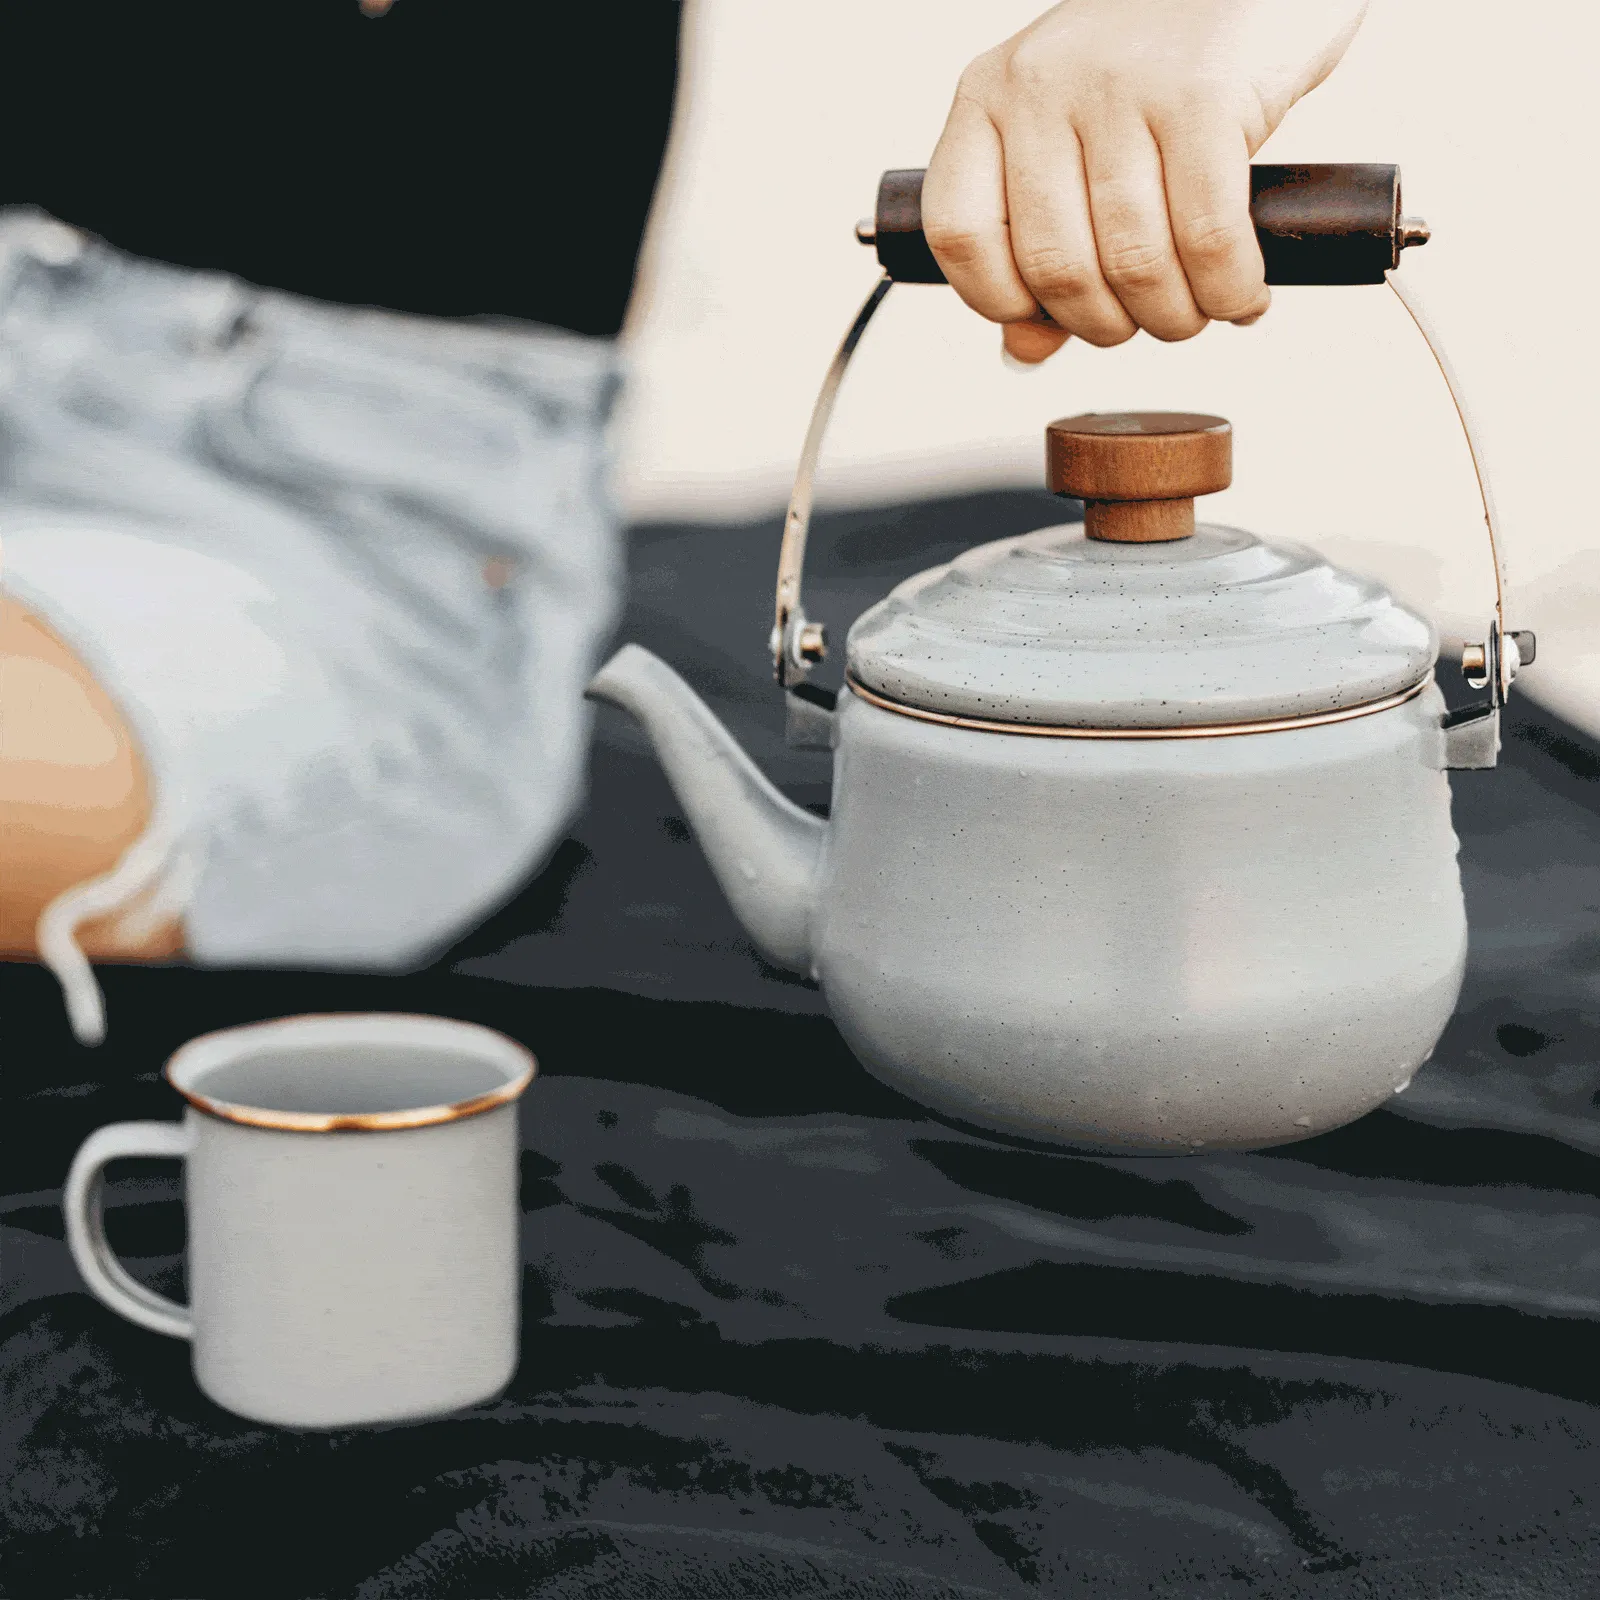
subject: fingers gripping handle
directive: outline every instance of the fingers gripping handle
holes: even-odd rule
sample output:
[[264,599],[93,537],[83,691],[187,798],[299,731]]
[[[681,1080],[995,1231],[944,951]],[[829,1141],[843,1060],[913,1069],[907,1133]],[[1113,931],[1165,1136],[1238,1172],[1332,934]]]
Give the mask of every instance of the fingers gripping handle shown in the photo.
[[67,1241],[74,1260],[90,1291],[107,1306],[134,1323],[168,1336],[192,1339],[193,1325],[189,1309],[152,1291],[132,1277],[114,1256],[105,1234],[103,1215],[104,1168],[110,1161],[130,1157],[186,1157],[192,1146],[192,1132],[185,1124],[164,1122],[130,1122],[101,1127],[86,1140],[74,1158],[64,1191],[63,1204]]
[[[1384,164],[1256,165],[1251,166],[1251,213],[1270,285],[1378,284],[1399,263],[1401,250],[1427,242],[1427,225],[1402,216],[1399,168]],[[924,170],[896,170],[882,174],[874,219],[857,226],[860,242],[874,245],[886,275],[898,282],[939,284],[947,281],[923,233],[921,198]]]

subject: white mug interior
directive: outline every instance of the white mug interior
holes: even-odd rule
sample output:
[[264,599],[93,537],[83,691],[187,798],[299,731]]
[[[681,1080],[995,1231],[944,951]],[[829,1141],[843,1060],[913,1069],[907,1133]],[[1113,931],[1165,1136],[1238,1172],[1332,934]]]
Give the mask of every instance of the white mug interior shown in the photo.
[[197,1037],[174,1054],[165,1070],[169,1081],[192,1105],[228,1120],[303,1131],[416,1126],[448,1120],[513,1100],[527,1087],[536,1069],[530,1053],[491,1029],[443,1018],[388,1014],[296,1016]]

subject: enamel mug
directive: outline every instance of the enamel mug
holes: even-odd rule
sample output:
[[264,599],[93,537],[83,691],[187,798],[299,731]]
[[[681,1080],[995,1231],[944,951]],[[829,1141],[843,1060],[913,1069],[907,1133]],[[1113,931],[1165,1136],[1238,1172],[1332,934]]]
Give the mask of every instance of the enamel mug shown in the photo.
[[[106,1305],[144,1328],[191,1341],[196,1383],[217,1404],[250,1419],[288,1427],[327,1428],[406,1421],[444,1414],[493,1398],[511,1381],[518,1359],[520,1286],[517,1101],[537,1071],[530,1053],[490,1029],[433,1017],[371,1014],[293,1017],[204,1035],[181,1048],[168,1063],[165,1077],[188,1103],[182,1123],[134,1122],[106,1126],[88,1137],[73,1161],[63,1199],[68,1243],[87,1285]],[[185,1163],[190,1303],[182,1306],[137,1283],[113,1256],[101,1221],[103,1172],[108,1162],[129,1157],[176,1157]]]

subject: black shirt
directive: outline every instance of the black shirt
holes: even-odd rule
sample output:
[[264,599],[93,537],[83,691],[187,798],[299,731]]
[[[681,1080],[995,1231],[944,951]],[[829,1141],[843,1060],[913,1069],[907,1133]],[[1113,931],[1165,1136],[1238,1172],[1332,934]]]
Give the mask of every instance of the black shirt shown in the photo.
[[385,14],[370,15],[348,0],[11,0],[0,15],[0,54],[8,86],[0,101],[0,203],[32,203],[129,251],[182,265],[224,269],[255,283],[329,300],[440,315],[501,314],[602,335],[618,331],[668,128],[675,82],[680,7],[676,0],[395,0]]

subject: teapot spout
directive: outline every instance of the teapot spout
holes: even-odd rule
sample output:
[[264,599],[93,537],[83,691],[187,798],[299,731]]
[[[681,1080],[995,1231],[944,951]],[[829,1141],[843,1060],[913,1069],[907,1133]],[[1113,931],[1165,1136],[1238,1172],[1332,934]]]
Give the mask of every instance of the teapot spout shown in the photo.
[[718,881],[746,932],[769,962],[810,976],[812,962],[809,929],[817,868],[827,827],[821,820],[789,801],[771,784],[688,684],[653,653],[632,644],[623,647],[591,680],[586,695],[628,711],[642,724]]

